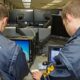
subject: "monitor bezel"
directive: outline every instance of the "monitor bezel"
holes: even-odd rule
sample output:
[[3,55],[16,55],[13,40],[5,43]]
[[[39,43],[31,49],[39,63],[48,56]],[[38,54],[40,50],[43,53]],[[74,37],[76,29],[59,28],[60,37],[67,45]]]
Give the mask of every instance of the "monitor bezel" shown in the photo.
[[63,45],[51,45],[49,46],[48,47],[48,62],[52,62],[50,61],[51,55],[51,50],[55,49],[53,50],[58,49],[59,49],[63,47]]
[[29,50],[30,48],[29,53],[29,60],[26,59],[27,62],[31,62],[32,60],[31,61],[32,49],[31,50],[32,46],[31,48],[32,43],[32,39],[30,38],[24,38],[20,37],[22,38],[11,38],[9,39],[13,41],[18,40],[23,40],[27,41],[25,40],[30,41],[29,46]]

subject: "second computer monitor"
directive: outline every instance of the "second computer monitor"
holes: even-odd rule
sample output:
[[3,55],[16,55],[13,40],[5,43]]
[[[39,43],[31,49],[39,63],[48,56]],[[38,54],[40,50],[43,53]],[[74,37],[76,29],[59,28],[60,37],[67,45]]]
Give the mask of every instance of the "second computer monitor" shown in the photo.
[[59,56],[60,51],[62,47],[62,45],[52,45],[48,47],[48,62],[54,62],[55,61],[54,59],[58,54]]

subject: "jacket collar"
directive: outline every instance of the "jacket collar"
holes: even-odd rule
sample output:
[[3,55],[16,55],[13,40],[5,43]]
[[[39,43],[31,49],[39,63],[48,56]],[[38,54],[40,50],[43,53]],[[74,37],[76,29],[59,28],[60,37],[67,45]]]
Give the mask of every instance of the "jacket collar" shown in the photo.
[[73,40],[75,38],[80,35],[80,27],[75,33],[68,41],[69,42]]

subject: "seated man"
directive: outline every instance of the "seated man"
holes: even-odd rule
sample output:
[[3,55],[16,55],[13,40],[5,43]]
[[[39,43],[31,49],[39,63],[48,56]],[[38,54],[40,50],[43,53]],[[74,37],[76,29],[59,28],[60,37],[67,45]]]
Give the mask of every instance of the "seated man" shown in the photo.
[[[71,37],[69,40],[64,46],[61,50],[60,54],[58,56],[60,57],[61,61],[65,63],[66,66],[70,69],[72,69],[74,74],[77,79],[73,79],[76,80],[80,80],[80,0],[70,0],[68,4],[63,8],[62,14],[63,22],[68,33]],[[37,71],[32,74],[34,75],[32,75],[35,80],[40,80],[42,75],[42,73],[38,71]],[[71,80],[73,80],[72,78]]]
[[2,31],[3,32],[6,25],[7,25],[8,15],[9,14],[7,9],[5,5],[1,4],[0,5],[0,74],[2,75],[2,79],[5,80],[24,80],[22,79],[26,76],[24,75],[27,75],[29,71],[25,56],[25,55],[19,46],[15,44],[15,42],[8,39],[2,35]]

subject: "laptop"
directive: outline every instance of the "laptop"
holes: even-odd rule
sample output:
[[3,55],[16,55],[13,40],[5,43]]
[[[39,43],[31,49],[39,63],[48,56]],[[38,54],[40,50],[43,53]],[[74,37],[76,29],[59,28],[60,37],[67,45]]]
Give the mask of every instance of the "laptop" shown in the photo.
[[55,60],[54,59],[58,54],[59,56],[60,51],[62,47],[62,45],[52,45],[48,46],[48,62],[52,63],[51,62],[53,63]]

